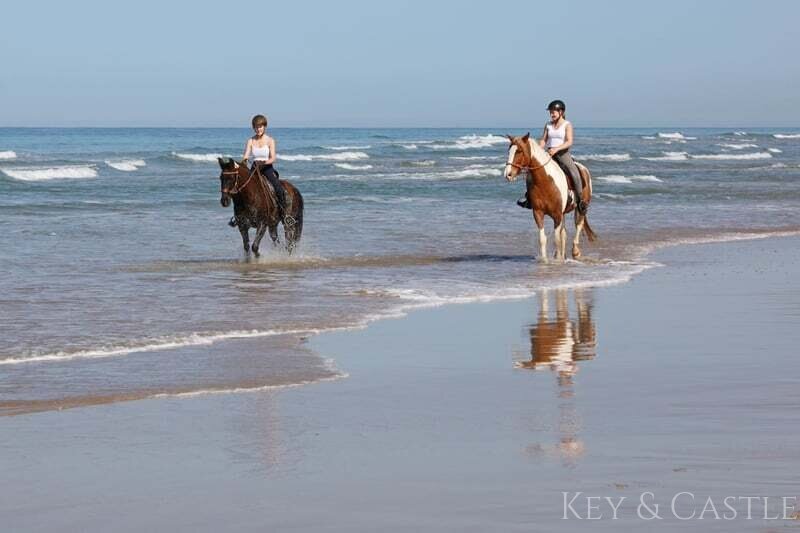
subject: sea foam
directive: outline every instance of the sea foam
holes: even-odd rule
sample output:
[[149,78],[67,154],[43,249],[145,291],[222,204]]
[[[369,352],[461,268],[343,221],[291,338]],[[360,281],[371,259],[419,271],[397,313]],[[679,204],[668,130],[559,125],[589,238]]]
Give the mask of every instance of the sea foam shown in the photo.
[[173,156],[179,159],[196,162],[216,162],[218,158],[223,157],[223,155],[219,153],[206,153],[202,154],[192,153],[182,153],[172,152]]
[[128,172],[137,170],[137,169],[146,165],[146,161],[139,159],[137,160],[132,160],[104,161],[108,166],[117,170],[124,171]]
[[641,157],[641,159],[652,161],[684,161],[688,160],[688,152],[661,152],[665,155],[661,156],[649,157]]
[[719,146],[735,150],[741,150],[747,148],[758,148],[758,145],[750,143],[730,144],[732,143],[722,143],[717,145]]
[[332,154],[316,154],[314,155],[300,154],[278,155],[278,159],[288,161],[313,161],[318,160],[341,161],[351,161],[368,159],[369,155],[363,152],[344,151]]
[[627,161],[631,159],[630,154],[626,153],[621,154],[617,153],[613,153],[609,154],[596,154],[576,155],[575,158],[579,160],[611,161],[619,162],[623,161]]
[[348,150],[361,150],[370,149],[372,145],[362,145],[360,146],[323,146],[322,148],[329,150],[341,151]]
[[13,151],[0,151],[0,160],[6,160],[15,159],[17,158],[17,154]]
[[800,134],[774,134],[773,137],[777,139],[800,139]]
[[704,154],[690,155],[691,159],[720,160],[743,160],[766,159],[773,157],[769,152],[756,152],[758,153],[734,154],[730,153],[716,154]]
[[659,132],[658,135],[659,138],[673,140],[696,140],[696,137],[691,137],[685,136],[679,132],[675,132],[667,133]]
[[619,175],[611,175],[598,177],[596,179],[610,183],[621,184],[631,184],[635,181],[650,182],[660,182],[664,181],[654,175],[633,175],[629,176]]
[[369,164],[362,165],[358,165],[346,163],[336,163],[335,166],[346,170],[368,170],[373,168],[373,166]]
[[431,148],[439,150],[444,150],[455,149],[460,150],[488,148],[498,144],[504,144],[509,142],[507,138],[491,134],[485,135],[477,135],[473,134],[460,137],[450,144],[432,144]]
[[94,178],[98,176],[96,167],[85,165],[87,166],[68,166],[46,167],[20,168],[4,168],[0,169],[1,172],[14,179],[25,181],[43,181],[55,179],[73,179]]

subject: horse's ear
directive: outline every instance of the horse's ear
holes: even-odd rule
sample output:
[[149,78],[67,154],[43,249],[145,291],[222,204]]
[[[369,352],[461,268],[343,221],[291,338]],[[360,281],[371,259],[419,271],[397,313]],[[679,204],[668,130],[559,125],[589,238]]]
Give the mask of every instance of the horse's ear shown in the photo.
[[226,164],[226,162],[222,157],[218,157],[218,162],[221,168],[224,169]]
[[507,137],[509,141],[513,144],[514,140],[513,136],[512,136],[508,134],[504,135]]
[[530,136],[530,132],[529,132],[525,134],[522,139],[524,143],[527,143],[529,140]]

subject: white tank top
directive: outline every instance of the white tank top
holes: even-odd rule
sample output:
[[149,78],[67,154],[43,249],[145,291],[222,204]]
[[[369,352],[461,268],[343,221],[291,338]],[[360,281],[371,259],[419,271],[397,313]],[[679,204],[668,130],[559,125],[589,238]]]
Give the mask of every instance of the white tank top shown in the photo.
[[269,147],[268,143],[261,147],[258,147],[253,141],[252,148],[252,161],[268,161],[270,154]]
[[548,149],[553,147],[557,147],[564,143],[566,138],[566,127],[569,122],[570,121],[564,120],[560,127],[556,128],[549,121],[546,125],[547,133],[547,140],[545,148]]

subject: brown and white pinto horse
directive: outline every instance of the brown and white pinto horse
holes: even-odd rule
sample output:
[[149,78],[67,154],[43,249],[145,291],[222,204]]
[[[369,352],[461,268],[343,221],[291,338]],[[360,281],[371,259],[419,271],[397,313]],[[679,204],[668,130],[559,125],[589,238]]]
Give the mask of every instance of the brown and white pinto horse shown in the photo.
[[[244,251],[249,255],[251,251],[258,257],[260,243],[267,229],[274,244],[278,244],[279,240],[277,230],[278,223],[283,223],[287,249],[290,255],[296,246],[302,234],[304,204],[302,196],[295,186],[285,180],[280,180],[284,188],[286,200],[286,210],[282,217],[279,211],[275,194],[265,182],[257,171],[250,172],[246,165],[241,165],[229,158],[218,158],[221,171],[220,177],[221,201],[222,207],[228,207],[233,199],[234,215],[231,224],[237,226],[241,234]],[[254,243],[250,246],[249,233],[250,228],[256,228]]]
[[[548,216],[554,221],[556,246],[555,257],[562,260],[566,259],[566,250],[567,232],[564,225],[565,214],[575,209],[576,234],[573,241],[572,254],[574,258],[579,258],[581,254],[579,243],[581,231],[585,229],[589,241],[594,241],[596,237],[589,224],[586,214],[579,213],[569,195],[570,184],[564,172],[558,164],[529,134],[521,137],[507,136],[510,142],[507,161],[504,170],[504,176],[507,181],[514,181],[522,171],[528,172],[526,197],[532,209],[535,222],[539,230],[540,260],[547,262],[547,239],[544,227],[544,216]],[[583,182],[583,201],[589,204],[592,196],[592,183],[590,173],[584,165],[577,163]]]

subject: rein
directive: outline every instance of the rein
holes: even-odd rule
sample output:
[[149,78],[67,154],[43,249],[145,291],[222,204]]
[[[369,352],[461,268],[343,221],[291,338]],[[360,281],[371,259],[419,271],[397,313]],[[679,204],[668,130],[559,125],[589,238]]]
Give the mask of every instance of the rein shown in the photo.
[[246,187],[249,182],[252,178],[255,172],[250,172],[248,178],[240,187],[238,183],[239,179],[239,173],[238,169],[231,171],[222,171],[222,175],[229,175],[227,176],[236,175],[235,179],[233,189],[228,192],[228,195],[237,194]]
[[[534,166],[535,165],[519,165],[512,162],[510,163],[505,163],[509,166],[523,170],[537,170],[544,167],[552,161],[552,156],[548,156],[547,162]],[[533,159],[533,157],[530,158]]]

